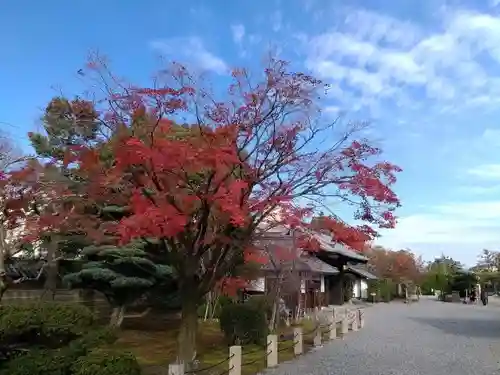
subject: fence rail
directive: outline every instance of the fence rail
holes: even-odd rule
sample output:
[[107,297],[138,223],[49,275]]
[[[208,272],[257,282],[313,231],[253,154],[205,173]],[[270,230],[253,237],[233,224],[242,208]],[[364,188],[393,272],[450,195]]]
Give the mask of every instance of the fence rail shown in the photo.
[[[316,348],[321,346],[325,334],[327,340],[334,340],[342,337],[350,331],[356,331],[364,326],[364,308],[349,309],[343,308],[342,313],[334,308],[328,323],[316,324],[313,329],[304,332],[302,327],[295,327],[292,340],[283,339],[280,340],[276,334],[268,335],[265,350],[262,357],[257,358],[243,363],[243,356],[258,353],[261,349],[255,350],[248,352],[243,352],[241,346],[231,346],[227,358],[215,364],[205,368],[188,371],[184,371],[184,366],[178,363],[169,365],[168,375],[181,375],[202,373],[224,364],[228,361],[228,368],[216,375],[241,375],[241,368],[261,361],[265,361],[266,367],[271,368],[278,366],[278,354],[286,350],[293,348],[295,357],[304,354],[304,336],[314,334],[313,345]],[[282,348],[279,348],[279,343],[283,343],[292,341],[292,343]],[[338,333],[340,327],[340,336]]]

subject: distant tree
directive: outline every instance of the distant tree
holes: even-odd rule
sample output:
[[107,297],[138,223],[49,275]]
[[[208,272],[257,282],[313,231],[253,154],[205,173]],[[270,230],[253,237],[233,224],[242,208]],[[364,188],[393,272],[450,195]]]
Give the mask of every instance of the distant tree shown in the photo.
[[21,249],[22,238],[24,234],[23,221],[29,210],[30,188],[26,183],[25,177],[28,172],[23,165],[29,158],[21,155],[10,138],[6,135],[0,134],[0,273],[5,271],[5,259],[13,255]]
[[498,271],[500,267],[500,252],[496,251],[492,251],[487,249],[483,249],[481,254],[478,257],[478,261],[475,267],[472,267],[479,271]]
[[440,298],[444,298],[444,295],[451,292],[451,285],[455,276],[460,273],[464,273],[464,268],[462,264],[450,257],[443,254],[438,258],[428,264],[423,279],[423,285],[427,292],[436,291],[440,291],[441,293]]
[[396,251],[386,249],[380,246],[376,246],[367,252],[369,259],[369,268],[380,278],[389,279],[396,283],[405,283],[409,282],[414,283],[420,283],[422,274],[422,265],[421,258],[417,257],[414,253],[407,249]]
[[82,188],[86,184],[85,176],[80,174],[77,166],[67,164],[67,158],[76,149],[87,147],[95,147],[106,140],[102,135],[102,125],[92,102],[78,98],[71,100],[61,97],[54,97],[47,105],[41,119],[43,131],[38,133],[29,132],[29,137],[33,148],[40,163],[37,179],[38,186],[36,198],[36,207],[37,217],[33,217],[28,224],[32,233],[31,239],[38,238],[41,242],[43,255],[46,261],[46,269],[45,290],[50,292],[48,295],[54,298],[59,275],[59,262],[62,258],[75,256],[83,247],[91,244],[88,231],[98,223],[97,216],[92,210],[75,209],[84,206]]
[[460,292],[461,296],[465,297],[467,291],[471,291],[479,281],[478,277],[474,273],[466,271],[459,271],[452,276],[450,280],[450,291],[456,291]]

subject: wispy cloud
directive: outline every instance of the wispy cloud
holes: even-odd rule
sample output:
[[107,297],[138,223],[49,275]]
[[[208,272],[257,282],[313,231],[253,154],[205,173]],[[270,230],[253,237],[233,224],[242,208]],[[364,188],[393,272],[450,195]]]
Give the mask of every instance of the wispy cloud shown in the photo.
[[486,186],[476,185],[471,185],[461,186],[457,188],[458,192],[468,197],[475,196],[484,196],[493,194],[498,195],[500,192],[500,184],[495,184]]
[[237,45],[239,52],[240,57],[244,57],[248,54],[245,47],[244,40],[246,34],[244,25],[240,24],[233,24],[232,26],[231,24],[232,37],[235,44]]
[[500,220],[500,201],[494,200],[492,201],[484,201],[464,203],[451,203],[428,209],[426,213],[420,213],[406,216],[399,219],[397,229],[383,231],[382,236],[376,243],[395,249],[409,247],[416,252],[425,252],[429,259],[431,255],[438,256],[443,252],[456,256],[472,264],[475,256],[482,248],[497,249],[500,242],[500,232],[497,227]]
[[474,168],[468,170],[468,173],[473,176],[482,179],[495,181],[500,182],[500,164],[484,164],[486,165],[481,165]]
[[[457,105],[483,106],[498,105],[500,94],[500,75],[492,74],[487,64],[500,64],[500,17],[463,10],[450,11],[440,14],[440,23],[434,28],[437,32],[428,32],[429,28],[415,23],[401,21],[382,14],[360,10],[351,11],[344,21],[333,30],[317,35],[310,35],[305,44],[307,51],[306,65],[318,75],[334,83],[341,84],[364,100],[364,106],[370,108],[375,102],[390,101],[402,106],[425,100],[437,108],[447,107],[452,110]],[[346,105],[345,99],[339,98]]]
[[226,74],[229,70],[228,66],[224,60],[208,50],[201,39],[197,37],[182,37],[180,38],[172,38],[164,40],[155,40],[150,43],[151,47],[166,56],[173,57],[177,60],[192,64],[197,68],[206,71],[211,71],[221,75]]
[[283,25],[282,20],[282,15],[281,11],[278,10],[271,14],[271,22],[272,28],[274,32],[279,32],[282,28]]
[[231,26],[233,41],[237,44],[241,44],[245,35],[245,29],[244,25],[240,24],[235,24]]

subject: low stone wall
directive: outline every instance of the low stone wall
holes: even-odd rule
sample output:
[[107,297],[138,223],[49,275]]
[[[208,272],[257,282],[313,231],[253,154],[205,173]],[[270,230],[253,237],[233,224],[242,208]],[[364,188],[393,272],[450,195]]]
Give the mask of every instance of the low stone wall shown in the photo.
[[[42,289],[11,289],[6,291],[1,301],[5,303],[10,302],[29,302],[40,299],[45,295],[46,297],[51,293]],[[55,300],[63,302],[82,302],[81,293],[79,290],[58,290],[55,295]]]
[[[59,289],[55,294],[54,301],[61,303],[80,303],[90,308],[95,313],[98,318],[107,320],[109,317],[111,309],[107,301],[103,295],[96,293],[90,298],[85,298],[82,290]],[[28,303],[39,300],[51,298],[50,291],[46,291],[42,289],[10,289],[5,292],[1,302],[3,304],[19,304]]]

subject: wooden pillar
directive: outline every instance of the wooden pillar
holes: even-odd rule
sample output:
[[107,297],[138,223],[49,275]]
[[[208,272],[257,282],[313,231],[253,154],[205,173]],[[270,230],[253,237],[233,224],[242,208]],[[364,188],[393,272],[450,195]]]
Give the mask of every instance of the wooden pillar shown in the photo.
[[329,304],[334,305],[344,305],[344,289],[343,285],[344,281],[343,281],[345,276],[344,272],[340,272],[338,275],[332,276],[330,280],[329,291]]

